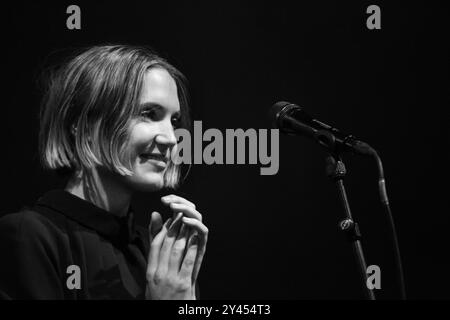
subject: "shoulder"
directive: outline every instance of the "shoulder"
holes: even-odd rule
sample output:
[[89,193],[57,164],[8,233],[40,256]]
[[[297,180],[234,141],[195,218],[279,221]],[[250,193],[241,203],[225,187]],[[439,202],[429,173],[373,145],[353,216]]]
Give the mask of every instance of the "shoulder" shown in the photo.
[[44,241],[51,241],[59,231],[56,221],[52,221],[51,217],[42,214],[27,207],[25,207],[17,212],[7,214],[0,218],[0,239],[3,241],[11,240],[22,241],[32,240],[33,241],[39,240]]
[[67,248],[61,238],[63,234],[47,216],[29,208],[24,208],[18,212],[7,214],[0,218],[0,257],[5,258],[0,265],[0,297],[24,299],[55,299],[63,297],[61,285],[61,272],[60,265],[65,266],[63,258]]
[[16,230],[14,231],[28,230],[30,229],[40,231],[44,230],[54,223],[46,216],[28,207],[23,207],[20,211],[12,213],[8,213],[0,218],[0,230],[7,229]]

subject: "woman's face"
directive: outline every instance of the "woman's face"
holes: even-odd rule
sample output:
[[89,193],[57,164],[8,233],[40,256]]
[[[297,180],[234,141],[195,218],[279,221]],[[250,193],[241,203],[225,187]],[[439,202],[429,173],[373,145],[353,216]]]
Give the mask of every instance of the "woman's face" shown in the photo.
[[126,184],[134,190],[145,191],[155,191],[161,189],[164,185],[164,176],[168,168],[171,157],[171,151],[176,146],[177,140],[174,132],[180,120],[180,106],[178,98],[176,82],[165,69],[159,68],[153,68],[146,72],[144,79],[140,99],[141,117],[133,120],[127,147],[127,153],[131,158],[133,176],[124,176]]

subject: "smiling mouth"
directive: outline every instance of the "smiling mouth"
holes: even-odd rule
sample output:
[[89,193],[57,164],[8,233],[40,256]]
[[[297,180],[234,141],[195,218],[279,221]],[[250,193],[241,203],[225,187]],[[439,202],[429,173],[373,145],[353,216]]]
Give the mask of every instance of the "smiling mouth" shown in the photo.
[[165,164],[167,164],[169,159],[163,155],[159,154],[141,154],[140,157],[145,160],[153,160],[157,161],[162,162]]

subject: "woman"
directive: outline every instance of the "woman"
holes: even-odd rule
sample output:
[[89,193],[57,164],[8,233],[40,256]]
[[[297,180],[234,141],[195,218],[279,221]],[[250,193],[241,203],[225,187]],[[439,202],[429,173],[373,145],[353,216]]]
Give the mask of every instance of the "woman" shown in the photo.
[[174,188],[178,184],[180,168],[175,162],[177,143],[175,131],[178,127],[189,127],[189,116],[183,75],[170,64],[146,48],[115,45],[92,47],[74,57],[54,72],[50,80],[40,115],[40,154],[44,167],[67,173],[70,177],[64,190],[52,190],[39,199],[34,207],[4,216],[0,221],[0,247],[3,260],[0,264],[0,297],[9,299],[198,299],[197,279],[207,243],[208,230],[194,204],[171,193],[160,200],[173,211],[174,216],[163,223],[159,212],[152,212],[148,233],[135,226],[130,201],[135,192],[152,192],[166,188]]

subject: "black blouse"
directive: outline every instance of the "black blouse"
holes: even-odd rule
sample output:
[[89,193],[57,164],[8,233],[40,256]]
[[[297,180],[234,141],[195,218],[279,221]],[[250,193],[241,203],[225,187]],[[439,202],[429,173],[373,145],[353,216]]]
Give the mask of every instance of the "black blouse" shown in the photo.
[[7,299],[141,299],[145,298],[147,256],[148,250],[148,234],[145,228],[135,226],[131,208],[126,217],[120,218],[64,190],[53,190],[42,196],[32,208],[25,207],[19,212],[6,215],[0,219],[0,298]]

